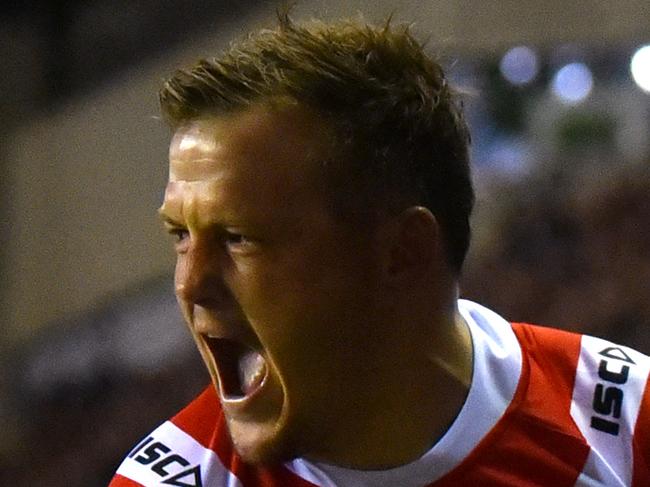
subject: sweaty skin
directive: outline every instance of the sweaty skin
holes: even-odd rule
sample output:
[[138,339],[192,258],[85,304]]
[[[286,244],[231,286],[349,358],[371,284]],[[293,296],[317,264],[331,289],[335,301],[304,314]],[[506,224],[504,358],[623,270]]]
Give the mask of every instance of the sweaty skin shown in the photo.
[[[259,105],[238,113],[192,121],[176,130],[171,142],[169,180],[160,212],[170,233],[176,237],[175,291],[185,318],[219,394],[234,445],[245,461],[272,462],[300,455],[352,467],[383,468],[410,461],[427,449],[452,421],[463,402],[471,374],[471,346],[465,324],[454,325],[455,315],[450,307],[448,327],[454,332],[425,341],[405,323],[395,323],[391,290],[385,281],[388,237],[378,232],[361,231],[334,219],[319,184],[320,162],[332,155],[328,128],[308,111]],[[433,385],[447,391],[444,405],[430,397]],[[443,357],[436,350],[446,350],[451,342],[459,357]],[[441,323],[430,327],[435,334]]]

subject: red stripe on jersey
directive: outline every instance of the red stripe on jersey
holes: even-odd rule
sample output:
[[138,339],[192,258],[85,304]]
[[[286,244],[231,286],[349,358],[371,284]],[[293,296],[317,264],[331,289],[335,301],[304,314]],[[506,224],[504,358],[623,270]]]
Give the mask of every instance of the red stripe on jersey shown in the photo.
[[230,437],[228,433],[220,402],[213,385],[209,385],[193,402],[171,419],[175,425],[191,436],[204,447],[215,452],[219,458],[223,466],[239,477],[236,467],[237,461]]
[[634,432],[633,441],[633,487],[645,487],[650,485],[650,378],[646,385],[643,399]]
[[222,410],[214,388],[211,384],[196,398],[186,407],[170,420],[171,422],[191,436],[199,443],[206,448],[211,448],[214,441],[213,437],[217,426],[222,419]]
[[299,477],[281,465],[270,468],[261,468],[245,463],[234,450],[225,422],[220,403],[214,387],[210,385],[188,406],[171,419],[174,424],[191,436],[204,447],[210,449],[216,453],[224,467],[234,474],[244,486],[267,487],[315,487],[313,484]]
[[142,487],[142,484],[141,484],[119,474],[115,474],[108,487]]
[[512,402],[503,417],[460,466],[432,486],[439,487],[451,487],[461,485],[477,485],[492,487],[510,485],[525,486],[553,485],[554,487],[573,486],[582,469],[590,450],[570,415],[570,411],[575,371],[580,351],[580,336],[552,329],[516,324],[513,328],[522,347],[522,371],[518,387]]
[[539,417],[546,422],[549,429],[556,429],[565,431],[582,441],[583,437],[573,420],[570,413],[576,370],[581,348],[581,335],[555,329],[531,325],[513,324],[513,329],[522,347],[524,358],[528,362],[531,372],[525,404],[522,405],[522,411],[534,417]]

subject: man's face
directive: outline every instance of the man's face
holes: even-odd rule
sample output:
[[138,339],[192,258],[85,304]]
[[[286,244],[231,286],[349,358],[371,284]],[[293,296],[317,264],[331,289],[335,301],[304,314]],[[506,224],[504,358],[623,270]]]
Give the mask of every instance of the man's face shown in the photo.
[[336,221],[331,215],[321,188],[319,162],[329,156],[326,127],[313,116],[296,108],[279,110],[258,106],[237,114],[194,121],[177,130],[171,142],[169,179],[161,212],[170,232],[175,235],[177,256],[175,283],[177,296],[186,320],[220,396],[230,432],[237,450],[247,461],[262,462],[283,459],[299,454],[326,454],[318,449],[339,439],[347,421],[354,423],[354,412],[363,407],[364,391],[373,376],[373,356],[386,352],[368,331],[376,316],[378,257],[370,235]]

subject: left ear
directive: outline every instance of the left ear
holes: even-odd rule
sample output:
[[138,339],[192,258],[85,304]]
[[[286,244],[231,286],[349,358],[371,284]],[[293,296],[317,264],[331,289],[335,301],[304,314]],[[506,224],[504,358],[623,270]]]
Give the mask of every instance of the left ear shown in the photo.
[[429,275],[438,264],[438,260],[441,256],[441,233],[438,221],[428,208],[420,206],[414,206],[408,208],[398,215],[394,221],[392,244],[389,250],[387,271],[389,280],[395,283],[404,284],[418,282],[422,276]]

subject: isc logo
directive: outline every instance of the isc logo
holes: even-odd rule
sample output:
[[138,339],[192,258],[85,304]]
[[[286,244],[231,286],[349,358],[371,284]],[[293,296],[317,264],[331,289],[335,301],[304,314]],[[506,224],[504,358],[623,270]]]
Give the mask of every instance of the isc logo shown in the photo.
[[598,377],[604,381],[595,385],[592,405],[593,411],[598,415],[592,415],[590,424],[592,428],[613,435],[619,435],[619,422],[617,421],[620,417],[625,396],[624,387],[628,380],[630,366],[637,365],[624,350],[618,347],[609,347],[598,353],[604,358],[599,362]]
[[141,442],[129,453],[128,457],[141,464],[149,467],[153,472],[161,477],[161,484],[182,487],[203,487],[199,465],[190,466],[190,462],[179,454],[174,453],[170,447],[159,441],[154,441],[154,438],[150,436]]

